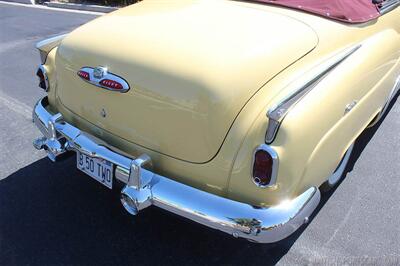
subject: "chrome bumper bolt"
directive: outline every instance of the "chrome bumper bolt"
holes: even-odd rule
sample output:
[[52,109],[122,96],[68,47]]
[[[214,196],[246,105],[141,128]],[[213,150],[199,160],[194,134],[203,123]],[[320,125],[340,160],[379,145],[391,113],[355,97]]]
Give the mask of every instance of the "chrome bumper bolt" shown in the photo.
[[45,144],[47,139],[45,138],[47,137],[40,137],[42,138],[38,138],[33,141],[33,144],[34,148],[38,149],[36,150],[40,150],[44,149]]

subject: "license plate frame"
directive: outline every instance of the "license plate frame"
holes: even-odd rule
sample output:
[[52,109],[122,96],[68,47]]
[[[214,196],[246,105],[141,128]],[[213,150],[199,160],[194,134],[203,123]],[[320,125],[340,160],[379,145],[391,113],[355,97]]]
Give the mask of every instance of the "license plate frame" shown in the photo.
[[113,186],[114,172],[114,167],[112,163],[106,160],[94,157],[92,157],[78,151],[77,150],[76,159],[77,157],[76,164],[77,168],[84,173],[97,181],[111,190]]

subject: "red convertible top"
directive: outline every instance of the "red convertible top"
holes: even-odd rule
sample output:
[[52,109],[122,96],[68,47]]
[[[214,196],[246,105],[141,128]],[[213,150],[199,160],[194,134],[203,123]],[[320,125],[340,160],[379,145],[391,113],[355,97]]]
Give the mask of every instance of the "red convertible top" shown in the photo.
[[278,5],[291,8],[298,9],[308,12],[320,15],[324,17],[349,23],[361,23],[369,21],[374,19],[380,16],[378,8],[373,2],[373,0],[256,0],[257,2],[261,2],[269,4]]

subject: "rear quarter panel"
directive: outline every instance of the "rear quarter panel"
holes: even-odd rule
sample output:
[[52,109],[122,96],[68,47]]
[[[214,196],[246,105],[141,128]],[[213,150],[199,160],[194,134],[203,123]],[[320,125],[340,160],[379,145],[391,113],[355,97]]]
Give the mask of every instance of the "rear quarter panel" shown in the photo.
[[[368,125],[382,108],[400,72],[398,60],[400,53],[399,47],[400,41],[399,35],[394,30],[386,30],[372,36],[363,42],[362,46],[355,54],[336,69],[325,79],[289,114],[281,135],[275,144],[287,147],[297,147],[293,150],[285,148],[285,153],[289,153],[293,156],[305,158],[305,168],[297,173],[302,177],[294,182],[295,185],[298,181],[297,192],[301,191],[307,187],[321,184],[333,173],[347,149]],[[346,106],[354,101],[358,104],[349,112],[345,113]]]
[[[259,205],[269,205],[300,194],[311,186],[319,186],[333,173],[346,150],[381,110],[400,72],[400,43],[399,26],[400,8],[371,23],[354,26],[350,26],[321,19],[313,16],[295,14],[314,27],[320,37],[320,43],[314,51],[270,82],[251,100],[242,113],[243,117],[248,110],[259,113],[241,146],[231,173],[228,190],[230,198],[238,198]],[[325,59],[348,47],[362,43],[360,49],[335,69],[299,103],[293,108],[285,119],[272,146],[278,153],[280,161],[276,186],[269,188],[256,188],[251,179],[252,157],[253,150],[263,142],[268,121],[266,114],[268,109],[291,91],[291,81],[298,79]],[[272,91],[277,87],[282,88],[276,97],[269,101],[265,91]],[[345,114],[345,107],[353,101],[357,101],[356,105],[349,113]],[[292,11],[281,11],[291,15]]]

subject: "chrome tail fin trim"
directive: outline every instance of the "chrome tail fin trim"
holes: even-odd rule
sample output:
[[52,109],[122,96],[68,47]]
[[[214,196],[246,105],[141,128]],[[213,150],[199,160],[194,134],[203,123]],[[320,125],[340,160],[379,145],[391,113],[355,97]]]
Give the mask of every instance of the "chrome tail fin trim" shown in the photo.
[[307,78],[300,83],[302,84],[299,88],[294,90],[291,94],[286,97],[272,108],[268,110],[267,115],[269,119],[265,140],[266,144],[271,144],[274,140],[282,122],[286,116],[295,105],[300,101],[314,88],[334,69],[346,59],[358,50],[362,45],[358,45],[345,50],[342,52],[318,66],[318,70],[313,77]]

